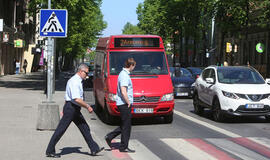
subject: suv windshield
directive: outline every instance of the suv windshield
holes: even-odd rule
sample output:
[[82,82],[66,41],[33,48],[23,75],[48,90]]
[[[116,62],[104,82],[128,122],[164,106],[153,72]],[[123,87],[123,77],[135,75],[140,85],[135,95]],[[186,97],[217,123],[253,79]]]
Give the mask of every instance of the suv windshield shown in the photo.
[[259,73],[252,69],[243,67],[219,67],[217,71],[218,79],[220,83],[239,84],[264,84],[265,82],[261,75]]
[[136,66],[134,70],[132,71],[131,75],[164,75],[168,74],[167,64],[165,59],[165,55],[164,52],[110,52],[110,58],[109,56],[110,62],[110,74],[113,75],[118,75],[124,66],[124,63],[126,59],[132,57],[136,62]]

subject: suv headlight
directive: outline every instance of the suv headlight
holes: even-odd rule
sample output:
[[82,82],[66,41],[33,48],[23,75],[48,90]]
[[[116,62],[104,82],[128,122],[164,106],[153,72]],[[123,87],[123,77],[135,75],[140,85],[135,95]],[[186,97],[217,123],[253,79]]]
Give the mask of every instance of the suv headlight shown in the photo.
[[116,99],[116,94],[109,93],[109,95],[108,96],[110,101],[116,101],[117,97]]
[[224,91],[222,91],[223,95],[226,97],[234,99],[239,99],[239,98],[236,94]]
[[163,98],[162,96],[161,101],[172,101],[174,98],[173,93],[169,93],[171,94],[167,94],[163,95]]

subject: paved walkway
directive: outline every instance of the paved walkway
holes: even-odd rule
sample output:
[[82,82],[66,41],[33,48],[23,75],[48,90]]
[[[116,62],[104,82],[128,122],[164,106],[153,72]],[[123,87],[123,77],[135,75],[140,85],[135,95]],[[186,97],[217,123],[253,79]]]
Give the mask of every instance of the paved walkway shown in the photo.
[[[9,75],[0,77],[0,154],[0,159],[7,160],[31,160],[50,159],[45,157],[45,151],[50,138],[53,133],[52,131],[40,131],[36,130],[38,111],[38,104],[40,104],[47,99],[43,90],[44,84],[43,79],[44,77],[42,71],[29,74]],[[100,156],[93,157],[89,155],[89,150],[84,140],[76,126],[72,123],[62,138],[57,145],[56,152],[61,153],[61,159],[65,159],[69,160],[74,159],[78,159],[82,160],[87,159],[107,159],[106,152],[102,152]],[[64,91],[66,82],[70,75],[66,73],[62,73],[56,82],[56,90],[53,99],[59,106],[61,112],[64,102]],[[91,130],[95,132],[95,124],[90,121],[97,119],[96,114],[89,114],[83,111],[82,111],[86,119],[90,125]],[[94,138],[101,146],[105,146],[105,143],[103,139],[103,135],[97,136],[98,134],[93,133]]]

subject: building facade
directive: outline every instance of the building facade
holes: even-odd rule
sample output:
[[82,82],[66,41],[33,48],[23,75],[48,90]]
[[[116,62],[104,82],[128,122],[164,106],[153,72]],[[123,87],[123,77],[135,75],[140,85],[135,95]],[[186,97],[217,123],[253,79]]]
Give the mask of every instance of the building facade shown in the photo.
[[3,29],[0,33],[0,75],[14,74],[15,66],[15,61],[18,60],[21,65],[21,72],[22,70],[22,66],[25,58],[27,60],[28,64],[27,68],[27,72],[30,72],[33,59],[33,56],[31,56],[31,47],[33,47],[35,43],[34,40],[34,25],[33,20],[26,12],[27,8],[27,4],[30,0],[0,0],[0,18],[3,22]]

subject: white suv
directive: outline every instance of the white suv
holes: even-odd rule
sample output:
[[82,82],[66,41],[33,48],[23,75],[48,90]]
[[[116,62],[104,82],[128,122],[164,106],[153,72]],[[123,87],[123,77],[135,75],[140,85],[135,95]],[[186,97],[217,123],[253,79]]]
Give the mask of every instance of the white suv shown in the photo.
[[236,66],[228,66],[224,67],[216,66],[210,66],[205,68],[195,83],[194,94],[193,98],[194,112],[199,115],[203,113],[204,108],[209,108],[212,110],[214,121],[225,121],[226,115],[237,116],[265,116],[266,120],[270,120],[270,85],[266,83],[262,76],[252,67]]

